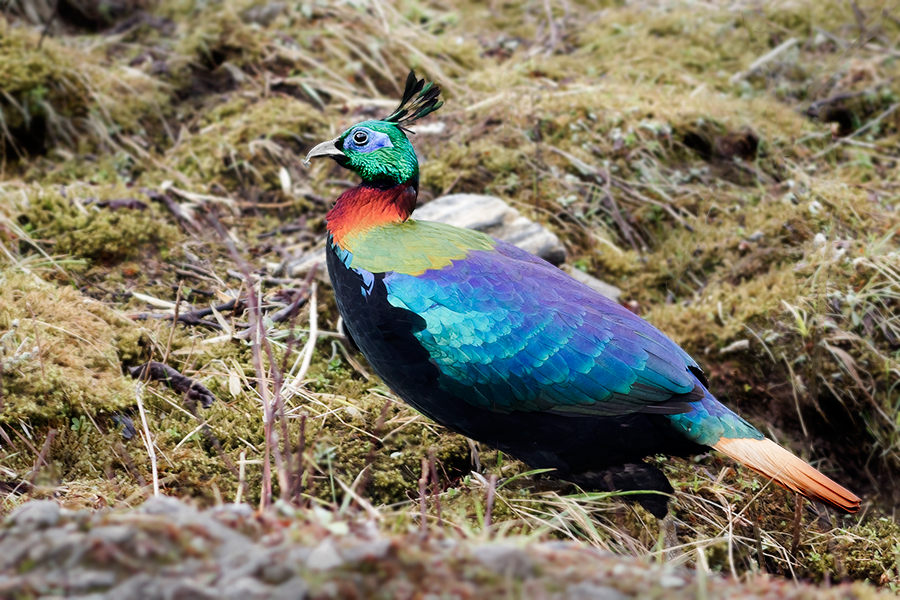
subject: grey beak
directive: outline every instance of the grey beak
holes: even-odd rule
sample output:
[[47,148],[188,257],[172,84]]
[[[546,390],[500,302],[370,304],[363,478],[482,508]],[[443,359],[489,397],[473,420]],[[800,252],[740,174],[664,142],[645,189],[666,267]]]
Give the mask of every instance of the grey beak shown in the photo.
[[337,137],[336,139],[323,142],[312,148],[303,161],[303,164],[308,167],[311,159],[322,157],[334,157],[345,156],[343,152],[336,147]]

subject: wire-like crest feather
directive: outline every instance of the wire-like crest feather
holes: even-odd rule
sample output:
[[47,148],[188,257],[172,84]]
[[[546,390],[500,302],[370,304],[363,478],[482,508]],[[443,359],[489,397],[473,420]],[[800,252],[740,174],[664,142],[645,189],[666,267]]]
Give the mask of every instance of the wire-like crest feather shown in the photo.
[[411,70],[408,75],[403,96],[397,109],[387,117],[382,120],[396,123],[404,129],[403,124],[409,124],[437,110],[444,104],[439,98],[441,87],[433,82],[427,82],[423,79],[417,79],[414,70]]

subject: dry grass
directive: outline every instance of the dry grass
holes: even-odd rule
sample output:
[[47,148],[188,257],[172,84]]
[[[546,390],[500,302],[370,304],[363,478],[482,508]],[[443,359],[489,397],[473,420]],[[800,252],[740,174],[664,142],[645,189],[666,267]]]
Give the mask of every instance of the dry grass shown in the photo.
[[[275,6],[237,0],[208,5],[165,0],[125,28],[83,36],[47,36],[16,16],[0,19],[0,41],[10,58],[0,68],[4,182],[0,183],[0,350],[3,362],[0,480],[11,482],[2,511],[30,496],[55,495],[72,507],[135,504],[152,489],[151,465],[140,439],[122,440],[112,413],[133,408],[135,383],[121,369],[159,359],[208,386],[220,401],[204,412],[157,383],[145,386],[142,397],[162,493],[190,496],[208,504],[242,499],[263,505],[274,499],[330,507],[340,515],[375,514],[385,530],[405,532],[422,521],[419,486],[427,488],[425,522],[459,536],[514,535],[574,539],[615,552],[742,575],[763,569],[788,576],[864,580],[888,587],[900,585],[895,555],[900,533],[893,514],[900,470],[897,227],[900,122],[896,16],[878,3],[801,2],[757,4],[508,2],[338,2]],[[620,286],[628,303],[697,356],[711,376],[715,393],[763,429],[867,497],[864,514],[826,526],[804,507],[796,549],[794,501],[786,493],[712,455],[691,461],[659,460],[678,487],[671,520],[661,524],[618,499],[558,485],[485,448],[480,454],[481,471],[474,470],[468,444],[396,402],[339,337],[331,289],[320,284],[311,307],[308,281],[279,279],[283,264],[321,244],[324,211],[345,185],[346,173],[328,164],[300,170],[297,159],[314,143],[391,107],[409,67],[444,84],[447,103],[414,137],[422,159],[422,200],[450,192],[496,193],[564,236],[574,265]],[[190,327],[137,314],[173,315],[179,292],[181,314],[248,297],[244,311],[215,311]],[[142,200],[147,211],[97,205],[122,198]],[[296,300],[299,313],[276,323],[273,315]],[[421,472],[431,449],[437,478]],[[50,428],[60,432],[41,455]],[[221,236],[204,218],[217,214]]]

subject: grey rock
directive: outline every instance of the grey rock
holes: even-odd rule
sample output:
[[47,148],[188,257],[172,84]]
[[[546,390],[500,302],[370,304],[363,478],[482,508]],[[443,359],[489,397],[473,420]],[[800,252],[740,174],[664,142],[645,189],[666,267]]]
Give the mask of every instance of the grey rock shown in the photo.
[[566,600],[626,600],[627,596],[621,592],[613,588],[588,582],[584,582],[568,586],[563,597]]
[[216,589],[196,583],[192,581],[177,581],[168,592],[168,598],[171,600],[219,600],[220,594]]
[[325,538],[312,552],[307,561],[307,567],[312,570],[324,571],[339,567],[345,562],[339,554],[331,538]]
[[557,236],[539,224],[528,219],[500,198],[485,195],[471,194],[453,194],[438,198],[427,204],[417,208],[413,215],[414,219],[439,222],[480,231],[507,242],[558,265],[565,261],[566,251]]
[[91,530],[88,535],[89,541],[97,541],[119,545],[129,541],[134,535],[134,529],[124,525],[110,525],[97,527]]
[[577,268],[567,265],[560,267],[573,278],[589,287],[595,291],[615,302],[618,302],[621,295],[621,290],[617,287],[607,283],[584,272]]
[[250,577],[245,577],[239,579],[220,591],[219,597],[228,600],[268,600],[274,591],[272,587],[264,584]]
[[659,580],[660,586],[667,589],[675,589],[683,587],[687,582],[683,578],[673,575],[663,575]]
[[473,557],[489,569],[505,575],[520,578],[530,577],[534,572],[535,568],[534,560],[522,549],[508,544],[493,544],[478,547],[473,550]]
[[15,526],[27,529],[38,529],[50,527],[56,525],[60,517],[60,508],[57,503],[51,500],[35,500],[26,503],[13,511],[8,517],[7,522]]
[[301,577],[294,577],[279,585],[273,590],[270,596],[270,600],[303,600],[309,595],[309,585]]
[[293,569],[281,562],[270,562],[258,570],[258,578],[269,584],[278,585],[283,583],[295,575]]
[[391,549],[392,544],[390,539],[384,538],[371,541],[363,542],[350,547],[341,549],[340,554],[347,562],[354,563],[366,560],[378,560],[387,556]]
[[187,512],[197,512],[193,508],[181,501],[175,498],[164,496],[157,496],[149,499],[137,509],[137,512],[154,515],[176,515]]
[[287,5],[282,2],[271,2],[266,4],[252,7],[246,10],[242,13],[242,17],[245,23],[255,23],[263,26],[267,26],[281,14],[284,13]]
[[168,585],[166,585],[160,579],[149,574],[136,574],[108,591],[105,597],[111,600],[116,599],[143,600],[165,600]]
[[0,598],[9,597],[14,597],[21,593],[26,583],[26,579],[21,576],[12,576],[0,575]]
[[108,589],[116,584],[118,578],[114,572],[91,569],[77,568],[72,569],[65,573],[63,579],[65,588],[69,591],[79,593],[94,591],[101,589]]

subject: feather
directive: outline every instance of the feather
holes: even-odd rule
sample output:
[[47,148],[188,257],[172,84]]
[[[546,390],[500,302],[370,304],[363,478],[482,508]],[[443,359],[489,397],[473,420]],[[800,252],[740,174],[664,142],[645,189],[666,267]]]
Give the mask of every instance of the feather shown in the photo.
[[820,501],[847,512],[856,513],[860,506],[861,499],[785,449],[768,439],[733,439],[723,438],[712,447],[716,449],[784,487],[811,499]]
[[401,125],[412,123],[439,109],[444,104],[439,99],[441,87],[432,82],[427,82],[423,79],[417,79],[414,70],[411,70],[408,75],[403,96],[396,110],[382,120],[388,122],[398,123],[404,131],[410,131]]

